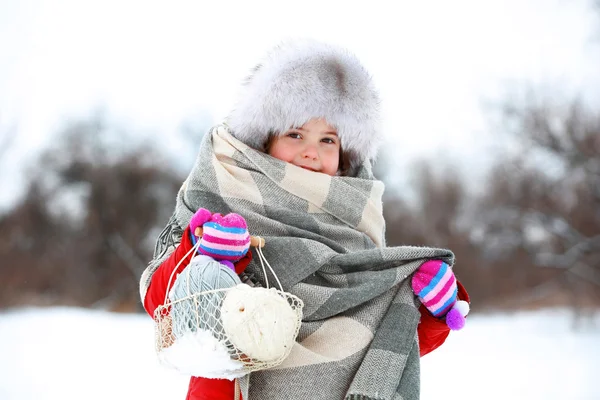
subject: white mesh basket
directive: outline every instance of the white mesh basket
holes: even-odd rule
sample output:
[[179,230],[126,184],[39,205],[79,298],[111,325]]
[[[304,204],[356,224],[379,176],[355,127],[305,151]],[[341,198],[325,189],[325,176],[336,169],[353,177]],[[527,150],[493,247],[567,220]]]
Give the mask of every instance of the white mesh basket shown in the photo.
[[[270,287],[267,279],[266,288],[254,287],[241,283],[232,287],[201,291],[196,293],[187,290],[182,298],[172,299],[166,294],[164,304],[155,309],[155,344],[158,357],[161,364],[189,375],[210,378],[223,378],[234,379],[253,371],[269,368],[279,365],[289,354],[294,344],[301,324],[303,303],[298,297],[283,291],[280,282],[258,246],[257,252],[266,279],[265,264],[274,275],[280,289]],[[177,279],[185,279],[187,266]],[[198,245],[189,252],[195,252]],[[188,257],[189,253],[182,258]]]

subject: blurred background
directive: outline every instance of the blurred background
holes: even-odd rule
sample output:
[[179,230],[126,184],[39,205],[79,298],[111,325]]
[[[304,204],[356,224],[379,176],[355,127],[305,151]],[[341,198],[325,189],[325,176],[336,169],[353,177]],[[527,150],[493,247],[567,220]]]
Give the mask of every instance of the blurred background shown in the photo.
[[[385,143],[375,171],[386,184],[385,209],[388,245],[412,244],[451,248],[457,256],[456,273],[471,295],[473,320],[491,315],[558,310],[571,331],[597,322],[600,303],[600,3],[594,0],[476,0],[408,2],[371,1],[367,3],[310,0],[289,4],[279,1],[150,1],[0,0],[0,307],[6,330],[15,314],[56,307],[142,316],[137,282],[152,254],[155,240],[173,211],[176,192],[191,168],[201,138],[212,125],[220,122],[233,106],[240,83],[266,50],[287,37],[311,37],[347,47],[362,60],[381,90]],[[0,379],[0,398],[26,399],[26,395]],[[600,330],[594,330],[590,343],[600,346]]]

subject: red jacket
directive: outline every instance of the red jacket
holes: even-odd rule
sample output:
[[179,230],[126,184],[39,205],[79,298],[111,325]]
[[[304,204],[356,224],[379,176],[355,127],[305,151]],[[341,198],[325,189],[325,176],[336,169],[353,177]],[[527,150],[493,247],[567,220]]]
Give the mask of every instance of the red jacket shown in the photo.
[[[182,257],[193,247],[190,237],[189,227],[183,233],[181,242],[175,250],[157,269],[154,273],[144,301],[144,307],[148,314],[153,317],[155,309],[164,302],[170,276]],[[417,329],[419,340],[421,357],[442,345],[451,331],[444,321],[434,318],[422,304],[420,308],[421,319]],[[190,383],[186,400],[230,400],[234,398],[234,382],[226,379],[212,379],[192,377]],[[241,273],[252,260],[252,254],[249,250],[246,256],[235,264],[236,272]],[[469,302],[469,297],[462,283],[458,282],[458,298]],[[178,274],[189,264],[192,254],[178,266]],[[175,280],[173,279],[168,290],[170,290]]]

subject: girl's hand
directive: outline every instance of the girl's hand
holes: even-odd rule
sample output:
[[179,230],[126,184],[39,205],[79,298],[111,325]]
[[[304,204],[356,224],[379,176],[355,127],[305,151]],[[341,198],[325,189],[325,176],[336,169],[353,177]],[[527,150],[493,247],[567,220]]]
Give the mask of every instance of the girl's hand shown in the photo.
[[444,262],[440,260],[430,260],[422,264],[414,274],[411,282],[413,291],[430,313],[437,318],[445,318],[447,325],[453,330],[458,330],[463,328],[465,324],[465,317],[468,312],[468,303],[461,301],[457,301],[457,289],[456,278],[451,268]]
[[206,222],[210,221],[212,217],[212,213],[208,210],[201,207],[192,217],[190,221],[190,230],[193,235],[196,235],[196,229],[203,226]]

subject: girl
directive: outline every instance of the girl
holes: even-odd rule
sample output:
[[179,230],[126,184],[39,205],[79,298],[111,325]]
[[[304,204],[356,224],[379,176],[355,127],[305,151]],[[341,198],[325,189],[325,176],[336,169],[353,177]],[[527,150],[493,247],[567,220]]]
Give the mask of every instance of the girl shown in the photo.
[[[179,192],[174,214],[157,241],[154,258],[141,278],[140,289],[144,307],[151,316],[164,299],[170,275],[177,264],[192,247],[192,216],[201,207],[223,214],[234,212],[245,217],[250,233],[266,239],[265,255],[275,270],[285,290],[301,298],[305,303],[302,326],[292,353],[280,366],[248,375],[235,381],[191,377],[187,400],[232,399],[237,390],[248,400],[319,399],[415,399],[419,397],[419,357],[439,347],[447,337],[451,327],[461,328],[463,311],[456,321],[449,316],[457,314],[457,299],[468,300],[467,294],[451,272],[454,256],[449,250],[406,246],[389,248],[385,246],[381,199],[384,185],[373,177],[371,168],[381,137],[379,126],[379,98],[369,75],[354,56],[336,47],[311,41],[288,42],[276,48],[256,67],[244,86],[240,100],[225,124],[214,128],[204,139],[194,166]],[[234,266],[243,281],[253,285],[264,285],[266,278],[249,253]],[[184,260],[178,268],[182,271],[190,260]]]

